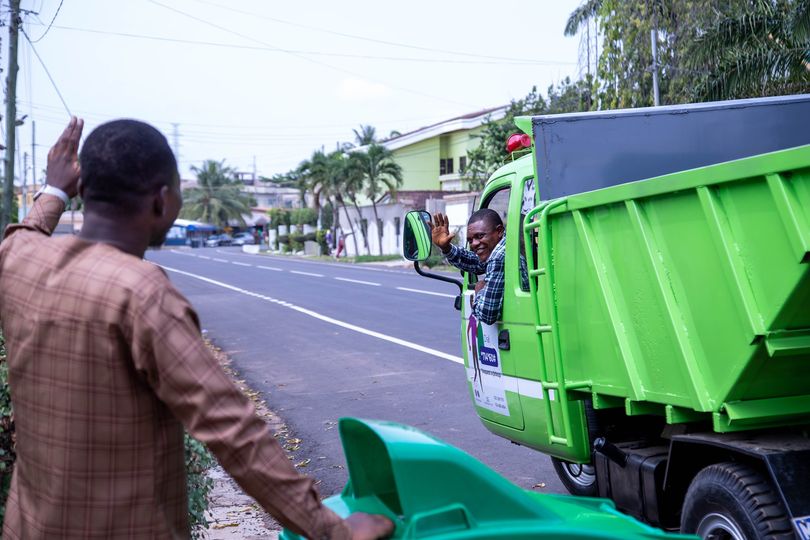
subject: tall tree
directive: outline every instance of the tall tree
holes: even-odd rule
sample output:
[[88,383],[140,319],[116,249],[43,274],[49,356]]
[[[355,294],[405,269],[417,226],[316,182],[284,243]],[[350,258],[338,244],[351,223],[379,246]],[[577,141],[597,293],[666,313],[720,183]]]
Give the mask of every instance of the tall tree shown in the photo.
[[299,171],[303,174],[306,179],[308,189],[313,195],[313,207],[320,216],[322,191],[328,184],[330,180],[330,168],[329,159],[323,150],[320,149],[315,151],[309,160],[304,161],[299,167]]
[[359,129],[353,129],[357,146],[367,146],[377,142],[376,129],[375,127],[368,125],[364,125],[360,124]]
[[252,197],[240,191],[240,186],[234,179],[234,170],[226,166],[224,161],[207,160],[199,167],[193,166],[192,170],[196,173],[198,185],[184,190],[184,206],[181,214],[184,218],[197,220],[215,224],[221,227],[227,226],[230,221],[236,221],[245,226],[244,215],[250,214],[251,208],[255,203]]
[[394,161],[392,151],[381,145],[373,143],[363,152],[354,153],[357,165],[362,174],[364,181],[364,194],[371,200],[378,237],[379,254],[382,255],[382,243],[383,233],[378,214],[377,204],[382,197],[387,194],[395,195],[397,190],[403,181],[401,166]]
[[[565,30],[566,35],[574,35],[589,21],[597,21],[602,42],[593,89],[597,109],[605,109],[649,106],[653,104],[652,73],[655,68],[659,77],[660,103],[670,104],[717,99],[728,99],[808,91],[808,35],[810,31],[810,3],[806,0],[620,0],[585,0],[569,17]],[[656,29],[658,60],[654,67],[651,49],[651,32]]]
[[482,189],[486,181],[494,171],[502,165],[508,156],[505,145],[509,135],[516,132],[514,121],[517,116],[540,114],[546,112],[546,102],[535,86],[524,98],[511,101],[503,118],[499,120],[493,120],[489,118],[484,122],[482,130],[478,136],[479,144],[468,152],[469,162],[467,167],[463,174],[470,190],[477,191]]
[[713,22],[696,34],[688,43],[685,65],[697,73],[698,84],[693,85],[693,97],[702,100],[730,99],[806,92],[810,90],[810,3],[806,0],[754,0],[749,2],[745,10],[724,9]]
[[359,205],[359,198],[362,194],[365,185],[364,166],[361,157],[356,151],[345,155],[340,172],[340,189],[336,197],[343,210],[347,221],[351,229],[346,235],[352,235],[356,254],[360,254],[357,242],[357,234],[348,210],[348,202],[354,208],[360,236],[362,236],[365,254],[371,254],[368,240],[367,231],[362,225],[362,212]]

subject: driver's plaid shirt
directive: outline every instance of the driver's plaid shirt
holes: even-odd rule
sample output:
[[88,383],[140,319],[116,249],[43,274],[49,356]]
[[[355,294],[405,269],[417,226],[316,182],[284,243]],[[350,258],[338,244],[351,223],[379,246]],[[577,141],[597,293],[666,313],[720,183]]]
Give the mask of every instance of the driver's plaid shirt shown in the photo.
[[505,235],[495,247],[486,262],[482,262],[475,253],[467,249],[452,245],[450,251],[446,256],[447,261],[460,270],[478,275],[485,274],[485,287],[476,294],[473,304],[473,313],[478,320],[487,324],[494,324],[500,317],[503,303],[505,274],[504,267],[506,240]]

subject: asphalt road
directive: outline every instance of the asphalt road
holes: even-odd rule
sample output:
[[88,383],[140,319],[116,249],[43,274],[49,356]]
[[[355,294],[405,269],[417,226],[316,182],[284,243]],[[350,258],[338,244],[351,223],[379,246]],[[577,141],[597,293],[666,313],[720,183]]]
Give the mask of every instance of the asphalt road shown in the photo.
[[468,452],[519,485],[528,488],[543,483],[542,492],[565,493],[546,456],[490,434],[477,419],[467,387],[461,356],[459,313],[453,309],[455,286],[418,276],[411,268],[393,269],[241,253],[236,247],[149,251],[146,258],[164,266],[173,281],[197,309],[205,332],[233,358],[235,368],[303,442],[295,460],[311,459],[304,471],[320,480],[319,491],[326,496],[340,491],[347,479],[336,421],[344,416],[390,420],[414,426]]

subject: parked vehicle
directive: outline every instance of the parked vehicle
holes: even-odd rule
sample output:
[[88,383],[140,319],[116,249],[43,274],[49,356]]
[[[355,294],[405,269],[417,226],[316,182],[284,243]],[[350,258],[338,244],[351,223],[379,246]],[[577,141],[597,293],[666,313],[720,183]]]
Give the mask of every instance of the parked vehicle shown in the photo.
[[[654,525],[714,539],[810,538],[810,320],[810,104],[809,95],[682,106],[520,118],[515,122],[525,134],[517,136],[532,152],[495,171],[483,191],[480,206],[498,210],[506,225],[505,287],[501,321],[494,325],[470,324],[469,305],[476,276],[467,276],[461,287],[465,363],[471,395],[481,421],[492,433],[551,455],[557,472],[570,493],[611,498],[619,509]],[[429,214],[422,212],[406,215],[403,243],[406,258],[419,262],[430,253]],[[527,263],[527,275],[521,276],[521,258]]]
[[232,241],[232,245],[237,246],[247,245],[251,245],[255,244],[255,240],[253,234],[249,232],[239,232],[234,235]]
[[227,234],[211,235],[205,242],[205,247],[212,247],[227,246],[231,245],[232,241],[232,237]]

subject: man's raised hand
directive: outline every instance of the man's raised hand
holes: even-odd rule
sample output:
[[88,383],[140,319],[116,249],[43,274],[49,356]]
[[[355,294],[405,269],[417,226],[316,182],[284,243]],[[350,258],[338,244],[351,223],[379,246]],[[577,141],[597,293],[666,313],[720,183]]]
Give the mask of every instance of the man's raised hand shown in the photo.
[[444,254],[450,251],[451,240],[455,237],[455,233],[450,233],[449,228],[449,219],[444,215],[440,213],[436,213],[431,224],[431,232],[432,242],[440,248]]
[[54,145],[49,151],[48,156],[46,176],[48,185],[61,189],[71,198],[77,195],[78,189],[78,182],[80,175],[80,169],[78,157],[78,147],[85,121],[74,116],[70,120],[67,126]]

